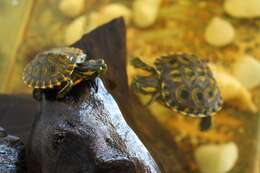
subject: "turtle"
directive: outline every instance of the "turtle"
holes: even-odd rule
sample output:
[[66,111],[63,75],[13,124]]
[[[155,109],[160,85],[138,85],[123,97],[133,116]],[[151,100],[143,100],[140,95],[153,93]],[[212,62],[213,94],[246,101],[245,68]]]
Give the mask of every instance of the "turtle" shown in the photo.
[[133,67],[147,71],[148,75],[145,76],[137,75],[133,78],[132,86],[135,91],[143,94],[152,96],[148,104],[148,105],[155,100],[172,110],[184,115],[192,117],[198,117],[202,118],[200,124],[200,131],[207,131],[211,126],[211,116],[213,115],[221,109],[223,101],[218,85],[206,61],[201,59],[197,55],[189,53],[173,53],[171,54],[165,55],[158,58],[154,61],[154,66],[149,65],[144,62],[138,57],[133,58],[131,62]]
[[38,53],[29,63],[25,66],[23,76],[23,80],[25,84],[34,89],[34,95],[37,100],[37,94],[44,90],[51,89],[58,89],[57,98],[63,98],[73,86],[79,83],[84,80],[92,79],[104,73],[107,69],[107,65],[103,59],[89,59],[85,53],[81,49],[72,47],[59,47],[57,48],[53,48],[49,50]]

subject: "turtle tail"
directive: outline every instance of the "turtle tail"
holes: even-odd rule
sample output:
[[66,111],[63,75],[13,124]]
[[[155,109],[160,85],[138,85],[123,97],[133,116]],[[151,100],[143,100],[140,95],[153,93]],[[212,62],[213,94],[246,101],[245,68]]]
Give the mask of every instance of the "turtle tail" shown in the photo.
[[210,116],[205,116],[207,117],[203,117],[200,121],[200,131],[205,131],[209,130],[212,125],[212,117]]

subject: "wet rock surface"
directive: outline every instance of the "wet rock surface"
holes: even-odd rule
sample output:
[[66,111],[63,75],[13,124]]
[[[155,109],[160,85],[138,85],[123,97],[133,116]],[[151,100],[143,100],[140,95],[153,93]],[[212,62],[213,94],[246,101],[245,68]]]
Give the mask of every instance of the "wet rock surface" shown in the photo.
[[40,111],[36,119],[32,132],[28,149],[28,159],[29,172],[39,172],[40,169],[43,172],[61,172],[65,173],[86,172],[90,173],[103,172],[145,173],[160,172],[156,164],[153,160],[149,153],[138,138],[126,123],[123,118],[121,113],[116,103],[113,98],[104,87],[100,79],[96,79],[95,84],[98,88],[90,88],[87,81],[73,89],[63,101],[52,100],[51,95],[47,95],[41,102]]
[[3,173],[24,173],[26,172],[25,165],[25,150],[24,145],[19,138],[14,136],[8,135],[6,131],[1,126],[0,129],[0,172]]

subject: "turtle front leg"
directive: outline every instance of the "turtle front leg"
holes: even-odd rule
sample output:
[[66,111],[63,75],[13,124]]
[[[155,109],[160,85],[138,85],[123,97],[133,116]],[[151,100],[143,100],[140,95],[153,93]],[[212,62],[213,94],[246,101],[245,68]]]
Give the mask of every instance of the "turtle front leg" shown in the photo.
[[199,123],[200,129],[201,131],[205,131],[209,130],[212,124],[212,117],[210,116],[205,116],[207,117],[203,117],[200,121],[200,125]]
[[136,91],[141,93],[142,94],[148,95],[157,93],[159,91],[160,87],[160,85],[159,81],[156,77],[150,76],[136,76],[133,80],[132,84],[132,88]]
[[149,76],[136,76],[133,80],[132,84],[132,88],[136,91],[142,94],[147,95],[151,95],[151,98],[146,105],[148,106],[153,102],[159,98],[161,94],[160,93],[160,86],[159,79],[155,78],[157,77]]
[[143,62],[142,60],[136,57],[131,60],[131,64],[136,68],[138,68],[149,72],[153,74],[157,74],[156,70],[152,67]]
[[73,86],[73,81],[72,80],[68,80],[66,85],[58,92],[57,97],[58,98],[60,99],[65,97],[66,94],[70,91]]
[[41,89],[33,89],[33,94],[32,92],[33,98],[37,101],[41,101],[43,96],[43,91],[42,93]]

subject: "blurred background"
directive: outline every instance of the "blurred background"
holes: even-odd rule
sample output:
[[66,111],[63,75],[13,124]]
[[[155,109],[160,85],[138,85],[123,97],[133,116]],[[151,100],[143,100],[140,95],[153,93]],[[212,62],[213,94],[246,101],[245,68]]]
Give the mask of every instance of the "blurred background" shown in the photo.
[[[127,27],[128,62],[135,56],[141,57],[142,60],[152,65],[154,60],[162,55],[174,52],[191,52],[208,61],[211,69],[218,83],[224,99],[224,105],[222,110],[214,116],[214,126],[208,132],[200,132],[197,128],[198,120],[173,115],[177,114],[156,103],[151,104],[149,108],[155,118],[172,134],[172,138],[178,145],[178,149],[188,158],[190,166],[195,173],[260,173],[260,124],[258,111],[260,107],[260,0],[120,0],[11,0],[0,0],[0,94],[20,94],[31,93],[31,89],[23,85],[22,74],[25,64],[33,58],[36,53],[53,47],[73,44],[84,34],[116,17],[123,16]],[[127,69],[129,86],[134,75],[146,73],[135,69],[129,64]],[[145,104],[150,98],[146,96],[138,95],[140,100]]]

